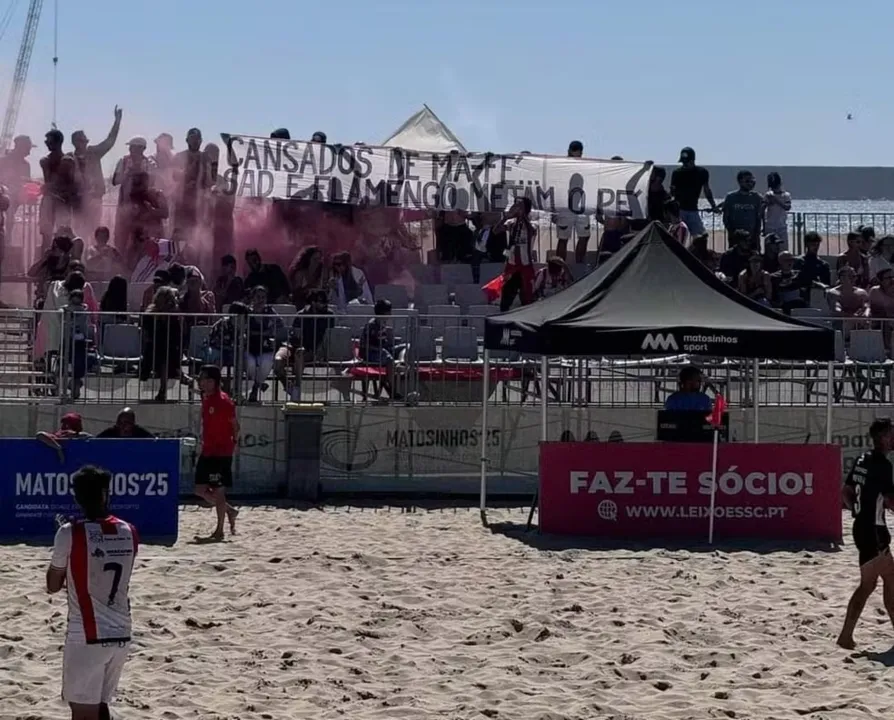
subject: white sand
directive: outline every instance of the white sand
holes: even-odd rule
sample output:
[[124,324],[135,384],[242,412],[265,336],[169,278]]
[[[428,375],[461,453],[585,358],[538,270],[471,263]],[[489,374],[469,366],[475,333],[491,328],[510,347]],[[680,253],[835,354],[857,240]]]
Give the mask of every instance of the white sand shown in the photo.
[[[172,549],[145,547],[133,583],[136,640],[116,704],[123,720],[347,718],[504,718],[508,720],[598,719],[643,720],[727,718],[841,720],[891,717],[894,653],[874,657],[837,649],[833,642],[857,574],[854,550],[848,542],[843,552],[695,552],[671,550],[539,550],[518,539],[482,530],[476,511],[440,512],[244,509],[241,536],[222,545],[198,546],[186,541],[209,528],[211,512],[188,509],[182,513],[182,541]],[[48,599],[42,588],[46,548],[0,547],[0,718],[67,718],[59,697],[61,652],[65,619],[63,596]],[[883,653],[891,648],[894,634],[882,610],[880,594],[871,600],[856,636],[862,650]],[[525,523],[522,511],[491,512],[492,520]]]

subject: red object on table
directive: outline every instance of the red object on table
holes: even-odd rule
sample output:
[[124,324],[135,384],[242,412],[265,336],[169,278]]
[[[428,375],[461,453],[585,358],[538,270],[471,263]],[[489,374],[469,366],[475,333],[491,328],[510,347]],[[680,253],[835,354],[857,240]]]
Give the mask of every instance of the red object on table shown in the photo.
[[[712,443],[548,443],[540,444],[540,528],[545,533],[633,538],[660,537],[707,539],[710,510]],[[749,444],[728,443],[719,446],[714,536],[722,540],[736,538],[786,539],[840,541],[842,536],[841,494],[841,450],[837,445]]]

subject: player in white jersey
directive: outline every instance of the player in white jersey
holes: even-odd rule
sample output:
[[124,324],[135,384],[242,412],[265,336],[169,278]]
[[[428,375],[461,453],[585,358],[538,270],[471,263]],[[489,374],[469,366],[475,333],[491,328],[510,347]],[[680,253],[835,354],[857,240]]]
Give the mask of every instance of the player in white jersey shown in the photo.
[[85,518],[61,525],[56,535],[51,563],[46,578],[48,592],[53,594],[67,587],[68,603],[68,625],[63,658],[62,698],[70,705],[72,720],[111,720],[109,704],[116,691],[119,679],[128,655],[131,636],[131,616],[129,596],[129,584],[138,548],[138,536],[135,527],[111,515],[108,509],[111,475],[107,471],[86,465],[73,475],[74,496]]

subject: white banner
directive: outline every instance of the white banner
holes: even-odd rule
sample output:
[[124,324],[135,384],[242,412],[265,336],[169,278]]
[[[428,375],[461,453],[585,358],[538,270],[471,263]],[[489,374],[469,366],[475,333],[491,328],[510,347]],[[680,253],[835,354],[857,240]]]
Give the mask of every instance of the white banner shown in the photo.
[[650,164],[528,155],[499,155],[487,153],[456,153],[436,154],[397,148],[329,145],[318,143],[223,135],[224,143],[232,142],[232,150],[239,169],[226,171],[230,191],[240,197],[291,198],[314,201],[375,205],[420,210],[505,211],[520,195],[530,197],[535,211],[617,215],[642,219],[646,214]]

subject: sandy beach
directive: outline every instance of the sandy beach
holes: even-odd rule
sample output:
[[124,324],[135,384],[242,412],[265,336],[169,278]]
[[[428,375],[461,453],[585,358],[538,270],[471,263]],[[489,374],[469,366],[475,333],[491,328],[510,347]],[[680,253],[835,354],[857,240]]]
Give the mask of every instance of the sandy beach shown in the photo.
[[[210,529],[211,513],[187,507],[181,514],[181,541],[173,548],[143,546],[132,586],[136,637],[116,705],[122,720],[393,718],[495,718],[509,720],[703,720],[707,718],[847,720],[889,717],[894,708],[892,630],[876,594],[857,630],[858,652],[840,651],[833,642],[857,575],[855,553],[848,538],[843,551],[575,549],[522,532],[526,514],[517,508],[490,512],[498,532],[482,529],[476,511],[333,508],[306,511],[245,507],[239,536],[219,545],[195,545],[190,539]],[[58,695],[66,601],[43,592],[47,548],[0,547],[0,719],[54,720],[69,717]]]

